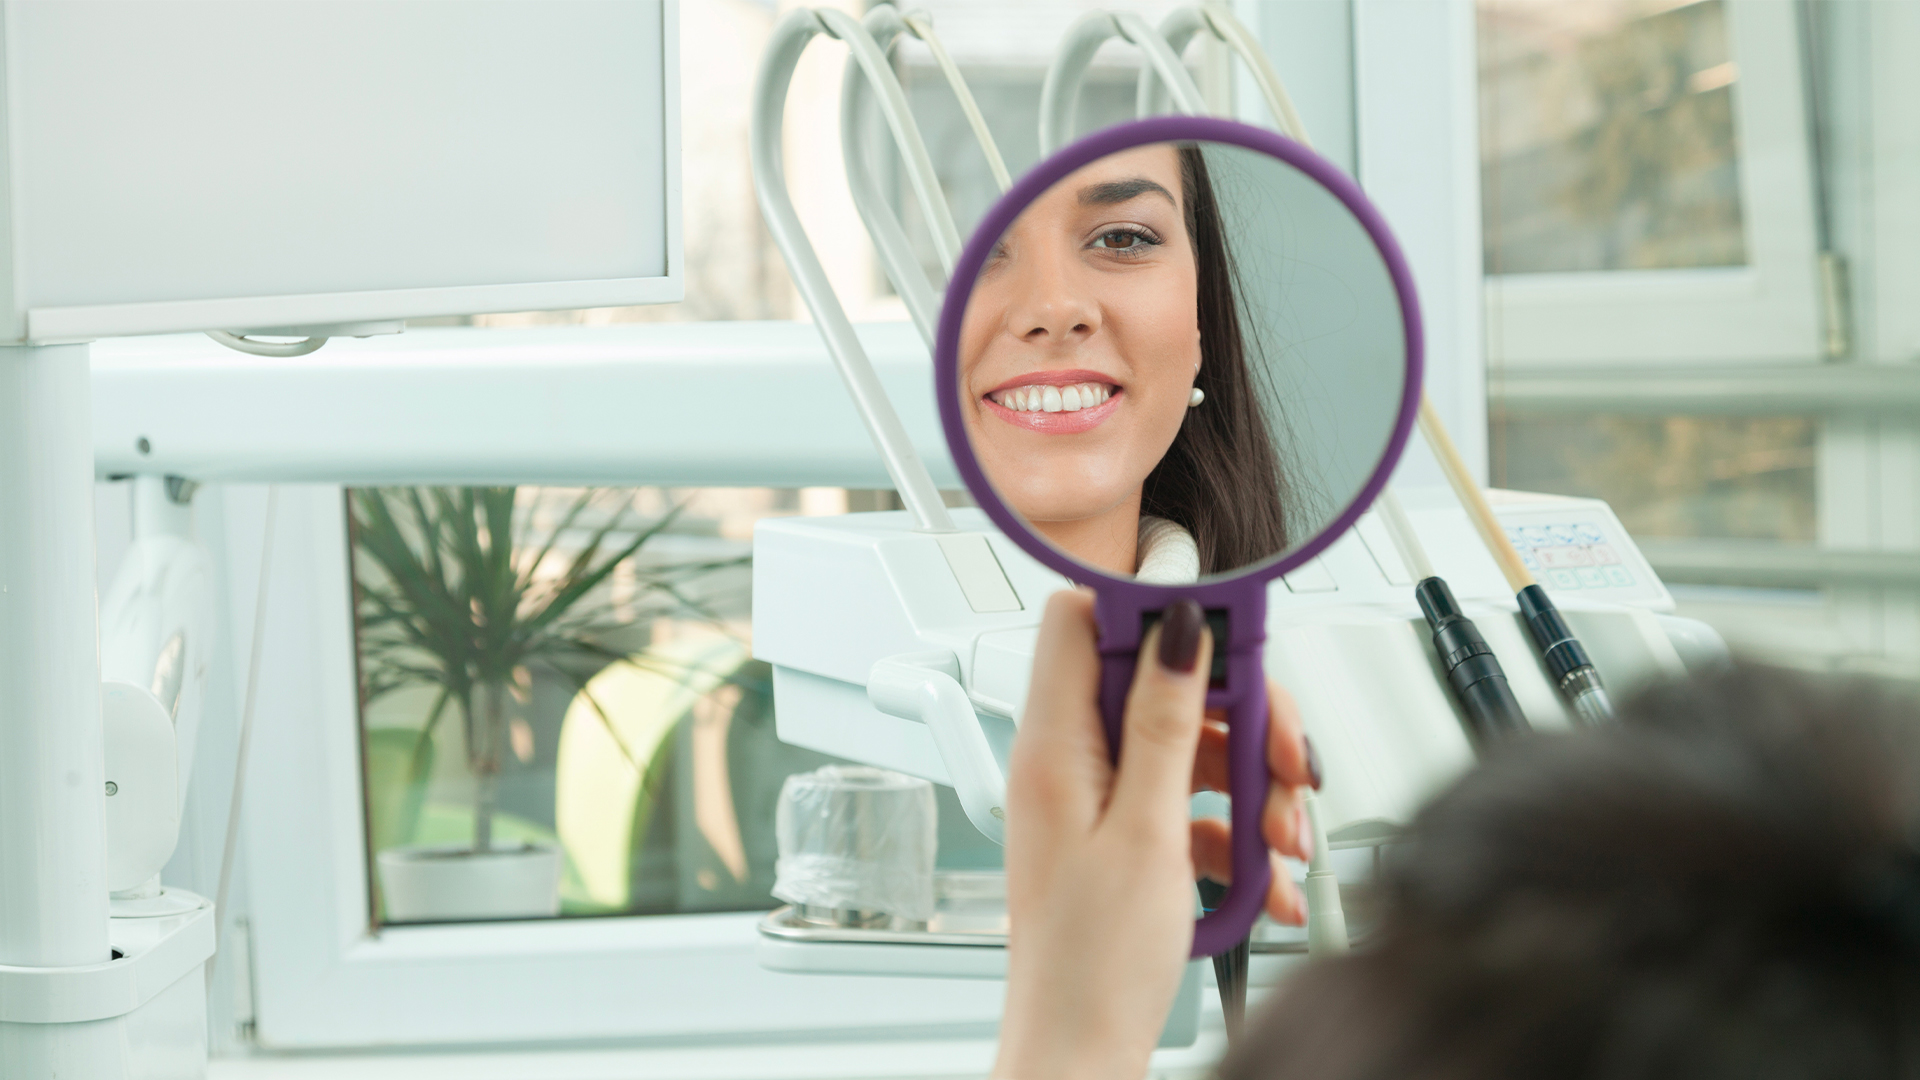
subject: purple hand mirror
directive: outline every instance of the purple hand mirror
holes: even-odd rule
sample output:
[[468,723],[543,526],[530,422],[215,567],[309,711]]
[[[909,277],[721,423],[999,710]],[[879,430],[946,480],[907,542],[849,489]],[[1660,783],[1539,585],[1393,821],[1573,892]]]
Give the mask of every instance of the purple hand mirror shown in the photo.
[[993,207],[967,244],[945,297],[936,348],[935,386],[948,444],[971,494],[1002,530],[1036,559],[1096,592],[1102,666],[1100,702],[1110,749],[1118,760],[1125,702],[1144,631],[1176,599],[1193,599],[1206,611],[1216,644],[1208,705],[1227,711],[1234,880],[1220,906],[1196,923],[1193,956],[1213,955],[1239,942],[1258,916],[1272,873],[1259,823],[1268,785],[1266,688],[1262,662],[1269,582],[1306,564],[1351,527],[1384,486],[1415,423],[1422,367],[1422,329],[1410,273],[1384,221],[1350,178],[1300,144],[1254,127],[1212,118],[1161,117],[1115,126],[1070,145],[1029,172]]

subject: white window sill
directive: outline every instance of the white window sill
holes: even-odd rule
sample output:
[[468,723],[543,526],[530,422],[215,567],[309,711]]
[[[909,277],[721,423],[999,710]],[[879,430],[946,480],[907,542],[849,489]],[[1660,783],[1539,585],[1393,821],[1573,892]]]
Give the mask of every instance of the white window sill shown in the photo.
[[[374,1054],[311,1054],[223,1059],[211,1062],[208,1080],[655,1080],[867,1080],[925,1080],[985,1077],[992,1065],[995,1044],[992,1038],[953,1040],[884,1040],[806,1044],[789,1043],[722,1047]],[[1153,1080],[1180,1080],[1208,1076],[1225,1049],[1218,1008],[1203,1010],[1202,1032],[1194,1046],[1157,1052],[1153,1060]]]

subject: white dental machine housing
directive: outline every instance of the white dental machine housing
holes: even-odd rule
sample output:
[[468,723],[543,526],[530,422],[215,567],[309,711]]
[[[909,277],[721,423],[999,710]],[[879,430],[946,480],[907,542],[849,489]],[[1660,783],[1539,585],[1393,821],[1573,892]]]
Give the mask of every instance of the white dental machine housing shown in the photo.
[[[906,512],[770,519],[755,532],[755,653],[773,665],[779,735],[796,745],[952,785],[974,826],[997,840],[1003,836],[1004,770],[1031,677],[1037,624],[1047,596],[1072,584],[1036,563],[974,510],[955,510],[956,534],[916,533]],[[1424,802],[1475,759],[1460,710],[1435,656],[1409,574],[1376,512],[1320,556],[1270,588],[1266,670],[1295,697],[1324,765],[1323,819],[1335,848],[1369,847],[1389,840]],[[1725,658],[1722,639],[1704,623],[1671,615],[1675,603],[1608,506],[1597,500],[1494,491],[1495,511],[1616,692]],[[1400,490],[1399,497],[1436,567],[1501,660],[1514,693],[1536,728],[1567,727],[1567,711],[1530,644],[1512,593],[1450,490]],[[934,949],[935,934],[924,944],[814,944],[763,938],[761,962],[782,970],[980,975],[1003,970],[971,949]]]

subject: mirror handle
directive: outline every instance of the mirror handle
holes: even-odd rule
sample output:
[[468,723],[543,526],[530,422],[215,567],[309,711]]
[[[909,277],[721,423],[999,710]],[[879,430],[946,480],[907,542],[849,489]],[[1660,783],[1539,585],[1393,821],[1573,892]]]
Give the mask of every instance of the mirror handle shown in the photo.
[[[1223,705],[1227,709],[1233,880],[1217,907],[1196,922],[1191,957],[1215,956],[1232,948],[1248,935],[1260,915],[1271,882],[1272,866],[1261,830],[1261,819],[1269,783],[1266,747],[1269,714],[1261,652],[1263,641],[1229,652],[1226,658],[1226,683],[1230,691],[1213,690],[1208,693],[1208,705]],[[1099,702],[1111,757],[1118,763],[1127,697],[1138,657],[1132,652],[1104,652]]]

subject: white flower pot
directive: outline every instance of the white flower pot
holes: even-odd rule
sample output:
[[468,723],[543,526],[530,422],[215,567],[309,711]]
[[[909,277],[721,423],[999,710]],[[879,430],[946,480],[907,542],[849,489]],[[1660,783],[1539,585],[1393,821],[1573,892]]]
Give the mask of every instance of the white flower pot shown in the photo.
[[452,921],[552,917],[559,914],[562,855],[557,847],[534,844],[497,844],[486,852],[476,852],[463,845],[405,847],[383,850],[376,855],[387,922]]

